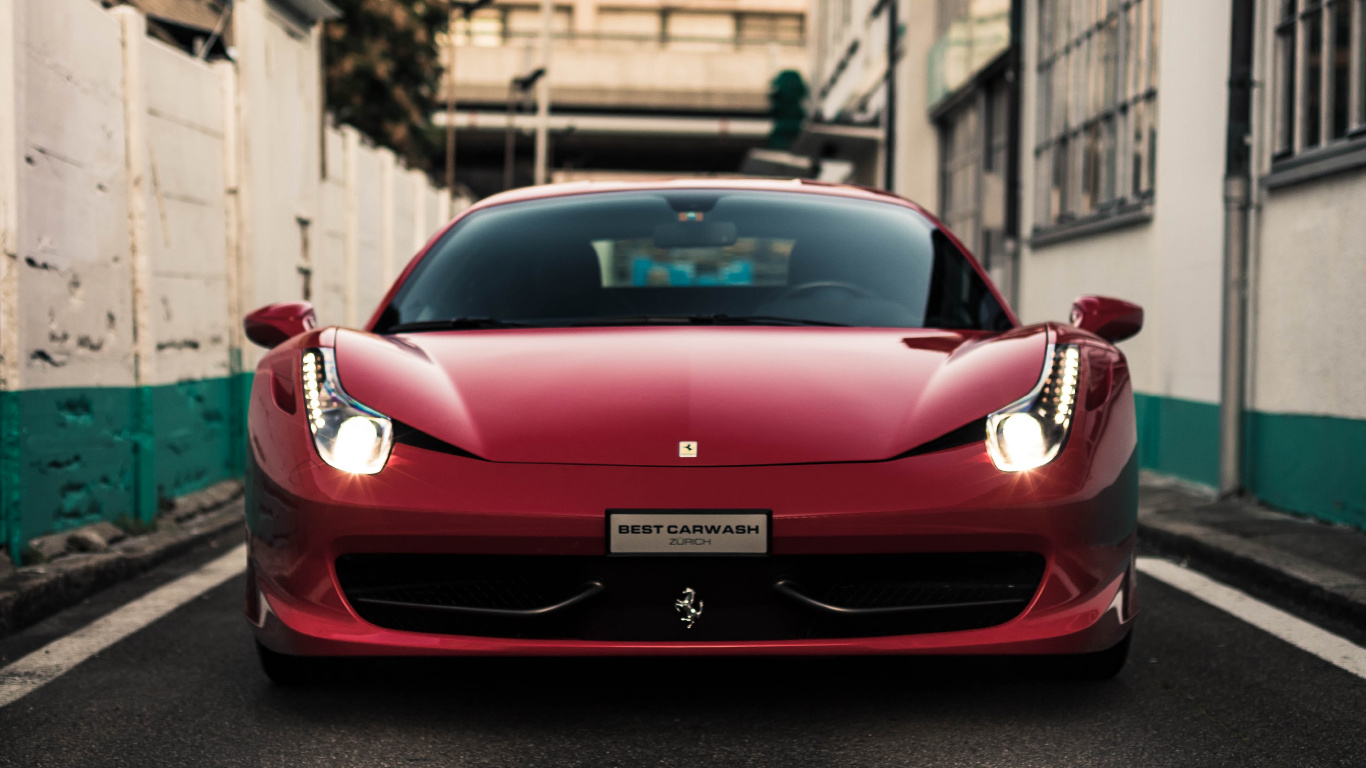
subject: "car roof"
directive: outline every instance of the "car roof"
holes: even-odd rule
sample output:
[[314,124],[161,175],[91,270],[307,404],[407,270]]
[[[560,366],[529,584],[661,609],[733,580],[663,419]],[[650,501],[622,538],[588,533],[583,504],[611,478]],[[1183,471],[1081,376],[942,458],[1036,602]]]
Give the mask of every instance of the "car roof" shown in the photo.
[[853,185],[802,179],[731,178],[727,179],[687,179],[640,181],[581,181],[525,187],[496,194],[482,200],[466,210],[471,211],[508,203],[605,192],[694,190],[727,190],[796,192],[897,203],[912,209],[938,224],[938,220],[921,206],[896,194],[881,190]]

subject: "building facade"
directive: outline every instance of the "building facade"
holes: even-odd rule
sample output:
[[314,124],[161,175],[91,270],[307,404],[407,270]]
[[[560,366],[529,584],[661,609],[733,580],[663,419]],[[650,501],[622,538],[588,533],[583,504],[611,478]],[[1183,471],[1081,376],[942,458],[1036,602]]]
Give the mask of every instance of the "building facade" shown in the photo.
[[[1025,322],[1066,319],[1071,302],[1083,294],[1115,295],[1146,307],[1144,332],[1124,344],[1137,386],[1141,466],[1221,491],[1244,491],[1275,507],[1366,528],[1366,365],[1366,347],[1357,338],[1366,307],[1356,296],[1366,285],[1366,220],[1357,213],[1366,201],[1366,0],[1017,0],[1013,2],[904,0],[894,73],[893,161],[886,167],[887,4],[856,0],[814,0],[811,15],[822,24],[812,42],[813,119],[800,143],[811,156],[851,162],[850,180],[887,186],[931,208],[967,241],[1008,291]],[[1250,186],[1230,177],[1233,156],[1246,151]],[[1237,20],[1250,18],[1248,46],[1234,46]],[[1232,90],[1250,89],[1250,105],[1237,117]]]
[[[888,187],[936,211],[981,259],[1007,293],[1013,293],[1018,245],[1018,170],[1019,134],[1018,47],[1013,27],[1018,23],[1010,0],[897,0],[815,0],[810,14],[819,26],[812,42],[812,118],[796,149],[818,161],[821,179]],[[887,121],[889,87],[893,93],[891,126]],[[889,39],[893,11],[896,16],[895,41]],[[889,51],[896,65],[888,72]]]
[[[1138,390],[1143,466],[1223,490],[1242,489],[1276,507],[1366,528],[1366,480],[1358,468],[1366,458],[1366,349],[1357,338],[1366,310],[1354,295],[1366,286],[1361,204],[1366,201],[1366,25],[1366,5],[1359,0],[1209,0],[1198,4],[1141,0],[1098,4],[1027,0],[1029,27],[1025,50],[1025,146],[1030,234],[1022,265],[1020,311],[1031,321],[1055,316],[1076,293],[1109,293],[1136,301],[1149,311],[1146,330],[1127,345]],[[1250,60],[1252,95],[1247,136],[1250,164],[1245,253],[1240,255],[1226,225],[1227,164],[1235,13],[1253,18]],[[1238,299],[1225,271],[1230,258],[1245,263],[1245,345],[1229,359],[1223,308]],[[1245,405],[1238,434],[1220,431],[1221,384],[1234,375]],[[1220,469],[1221,451],[1236,467],[1233,483]]]
[[[553,4],[552,44],[547,72],[551,101],[549,170],[559,180],[657,173],[672,175],[734,173],[748,150],[763,145],[770,129],[768,91],[773,78],[782,70],[805,71],[808,28],[804,0],[578,0]],[[540,5],[533,0],[498,0],[466,20],[457,16],[447,43],[454,45],[454,79],[446,77],[446,94],[456,97],[457,176],[481,196],[502,190],[507,130],[511,124],[516,156],[513,185],[525,185],[532,179],[531,134],[534,122],[533,94],[518,95],[510,81],[539,67]]]

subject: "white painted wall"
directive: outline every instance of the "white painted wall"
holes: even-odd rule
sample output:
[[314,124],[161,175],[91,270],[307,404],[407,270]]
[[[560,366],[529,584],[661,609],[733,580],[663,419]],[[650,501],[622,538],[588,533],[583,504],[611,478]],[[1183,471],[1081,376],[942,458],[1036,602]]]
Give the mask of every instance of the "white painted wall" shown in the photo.
[[384,162],[382,153],[363,143],[358,147],[355,163],[357,173],[352,191],[358,204],[354,213],[358,243],[356,324],[363,323],[375,309],[387,286],[383,284],[383,255],[384,243],[382,179]]
[[937,126],[928,118],[929,92],[926,65],[928,55],[934,43],[936,0],[901,0],[900,15],[906,26],[902,42],[904,53],[898,67],[896,171],[893,190],[930,210],[937,212],[939,205],[939,137]]
[[156,358],[153,377],[144,381],[153,384],[226,376],[230,370],[229,326],[233,321],[228,308],[224,162],[224,119],[219,75],[208,65],[144,36],[129,42],[141,46],[147,148],[144,192],[151,297],[149,320]]
[[346,317],[346,295],[347,287],[346,256],[346,177],[345,140],[341,129],[329,126],[325,131],[326,172],[321,184],[318,239],[315,251],[312,278],[312,297],[319,323],[325,325],[345,323]]
[[7,389],[133,384],[134,375],[130,256],[126,191],[121,31],[117,20],[89,0],[52,0],[41,5],[19,1],[0,6],[0,28],[15,36],[10,73],[13,103],[0,105],[14,133],[3,150],[15,153],[6,165],[14,169],[10,200],[4,205],[15,213],[6,238],[15,255],[8,265],[12,290],[4,298],[14,306],[14,319],[7,329],[12,359]]
[[[1156,193],[1151,223],[1040,248],[1026,247],[1022,256],[1019,311],[1024,321],[1065,320],[1072,300],[1083,294],[1111,295],[1140,303],[1147,310],[1144,332],[1124,345],[1140,392],[1207,402],[1219,400],[1223,226],[1222,209],[1229,44],[1230,0],[1162,3]],[[1037,106],[1037,25],[1031,22],[1026,31],[1023,133],[1022,147],[1036,146]],[[1022,190],[1035,190],[1032,152],[1027,151],[1022,170]],[[1033,222],[1034,194],[1023,194],[1023,222]],[[1026,19],[1038,19],[1037,0],[1028,0]]]
[[[320,78],[316,29],[302,28],[273,8],[267,0],[240,0],[235,3],[232,19],[238,68],[244,193],[242,200],[244,228],[241,257],[252,280],[243,285],[243,306],[248,309],[274,302],[302,299],[304,278],[299,269],[311,269],[319,191],[322,118],[319,89]],[[244,350],[245,363],[250,370],[260,355],[255,349]]]
[[1252,336],[1252,409],[1264,412],[1327,415],[1366,420],[1366,304],[1361,295],[1366,283],[1366,257],[1362,257],[1366,236],[1366,176],[1358,171],[1270,191],[1265,198],[1253,293]]
[[145,36],[145,19],[130,6],[107,11],[91,0],[51,0],[40,5],[18,0],[0,0],[0,248],[0,381],[5,389],[147,385],[223,377],[233,372],[234,351],[242,348],[245,371],[254,366],[256,350],[241,347],[240,314],[270,302],[303,299],[306,269],[312,269],[309,290],[323,324],[357,324],[366,321],[400,269],[449,217],[449,196],[397,163],[392,152],[365,145],[354,130],[321,127],[317,29],[301,29],[263,0],[239,0],[235,9],[238,63],[206,64]]

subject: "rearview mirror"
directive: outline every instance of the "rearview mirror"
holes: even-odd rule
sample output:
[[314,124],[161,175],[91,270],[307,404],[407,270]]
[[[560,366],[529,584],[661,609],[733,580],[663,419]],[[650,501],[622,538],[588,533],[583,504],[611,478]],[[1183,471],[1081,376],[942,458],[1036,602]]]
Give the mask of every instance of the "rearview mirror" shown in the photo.
[[680,248],[713,248],[729,246],[735,243],[738,237],[737,228],[734,222],[718,221],[681,221],[666,223],[655,228],[653,241],[656,247],[665,249]]
[[1120,299],[1098,296],[1086,296],[1075,300],[1071,310],[1070,323],[1083,330],[1088,331],[1112,343],[1128,339],[1139,333],[1143,326],[1144,312],[1140,306]]
[[312,329],[317,323],[313,307],[308,302],[289,302],[268,305],[249,313],[244,319],[244,327],[246,335],[253,343],[266,348],[273,348],[296,335]]

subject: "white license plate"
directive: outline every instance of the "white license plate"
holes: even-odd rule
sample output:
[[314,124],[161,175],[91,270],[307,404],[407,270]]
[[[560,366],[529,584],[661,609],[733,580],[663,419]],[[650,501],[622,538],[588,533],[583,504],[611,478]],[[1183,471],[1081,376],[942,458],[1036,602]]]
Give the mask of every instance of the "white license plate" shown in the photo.
[[767,554],[769,550],[770,516],[769,512],[694,511],[639,512],[635,511],[609,511],[607,515],[608,525],[608,553],[616,554]]

